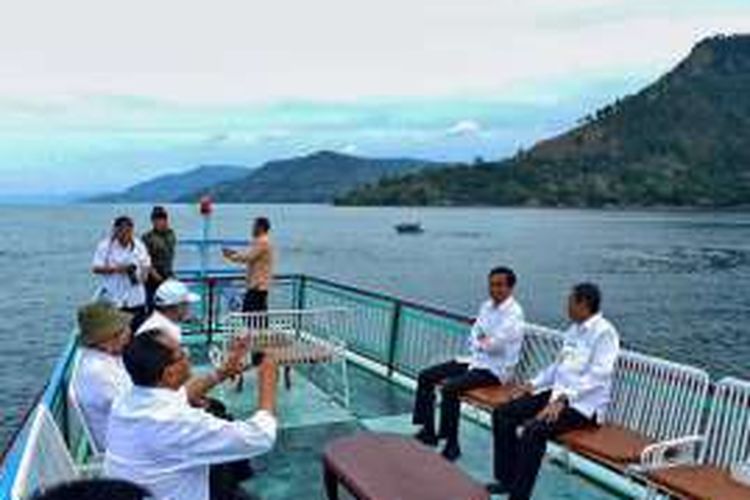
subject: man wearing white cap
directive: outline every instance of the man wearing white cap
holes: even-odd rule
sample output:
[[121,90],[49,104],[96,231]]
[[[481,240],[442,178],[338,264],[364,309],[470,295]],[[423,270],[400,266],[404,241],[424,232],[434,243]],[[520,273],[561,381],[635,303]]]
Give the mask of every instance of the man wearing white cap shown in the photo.
[[175,279],[168,279],[161,284],[156,291],[154,300],[155,310],[151,315],[139,328],[136,335],[149,330],[158,329],[168,334],[180,344],[182,337],[180,323],[189,317],[191,304],[198,302],[201,298],[196,294],[191,292],[185,284]]

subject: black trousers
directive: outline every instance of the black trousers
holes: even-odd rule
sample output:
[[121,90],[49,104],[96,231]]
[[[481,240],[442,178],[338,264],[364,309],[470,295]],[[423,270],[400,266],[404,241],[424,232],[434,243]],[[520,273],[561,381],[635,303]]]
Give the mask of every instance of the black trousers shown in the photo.
[[146,303],[147,311],[149,314],[153,312],[155,307],[154,305],[155,295],[156,291],[162,282],[154,279],[153,277],[149,276],[144,285],[146,293]]
[[438,383],[442,383],[442,397],[439,436],[447,439],[448,443],[452,445],[458,444],[458,433],[460,418],[460,394],[465,391],[474,388],[498,384],[498,378],[488,370],[480,369],[470,369],[468,363],[462,363],[455,361],[451,361],[429,367],[419,373],[417,391],[413,414],[413,423],[424,427],[427,432],[434,433],[435,387]]
[[268,295],[268,291],[266,290],[248,289],[245,294],[243,304],[242,312],[248,313],[251,312],[264,312],[268,310],[268,305],[267,301]]
[[551,391],[546,391],[535,395],[524,396],[497,408],[493,411],[492,420],[494,443],[494,474],[497,480],[510,490],[510,500],[525,500],[530,498],[544,455],[547,441],[558,434],[577,428],[596,425],[595,418],[589,418],[570,407],[564,409],[555,423],[543,422],[534,418],[550,401]]
[[128,313],[132,315],[131,323],[130,324],[131,332],[134,334],[141,325],[147,319],[148,315],[147,309],[145,305],[133,307],[122,307],[121,310]]

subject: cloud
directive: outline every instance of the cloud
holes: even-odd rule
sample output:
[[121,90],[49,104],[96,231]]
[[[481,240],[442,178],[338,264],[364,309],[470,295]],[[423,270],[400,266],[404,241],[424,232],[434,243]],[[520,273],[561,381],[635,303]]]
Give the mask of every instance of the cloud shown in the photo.
[[479,134],[482,129],[479,123],[473,120],[466,119],[457,122],[449,128],[447,129],[446,134],[450,136],[475,136]]
[[352,144],[350,143],[341,148],[340,151],[341,152],[345,154],[354,154],[358,152],[359,148],[356,144]]

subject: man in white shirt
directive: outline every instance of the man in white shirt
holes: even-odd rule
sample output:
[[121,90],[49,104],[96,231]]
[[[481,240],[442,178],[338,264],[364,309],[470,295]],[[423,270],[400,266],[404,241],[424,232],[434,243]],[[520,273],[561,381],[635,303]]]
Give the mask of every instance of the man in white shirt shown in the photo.
[[[415,437],[427,445],[436,446],[439,438],[446,438],[446,444],[441,454],[449,460],[456,460],[461,454],[458,438],[460,415],[460,394],[469,389],[509,382],[519,357],[523,336],[524,312],[512,296],[516,281],[515,273],[508,267],[498,267],[490,271],[488,278],[490,299],[483,303],[468,339],[470,356],[467,360],[456,359],[430,367],[420,372],[412,422],[423,427]],[[435,434],[434,413],[435,387],[438,383],[442,385],[440,432]]]
[[190,406],[184,385],[190,378],[190,363],[186,355],[172,337],[158,330],[150,330],[135,337],[123,355],[125,366],[135,385],[131,391],[116,401],[111,413],[107,437],[108,445],[105,461],[105,472],[110,476],[131,481],[148,489],[157,500],[207,500],[217,496],[209,487],[209,469],[212,464],[220,464],[244,459],[265,453],[271,449],[276,439],[277,421],[273,414],[275,404],[276,364],[267,357],[259,367],[258,411],[248,420],[232,422],[215,417],[203,410]]
[[610,399],[612,375],[619,352],[619,336],[612,324],[603,317],[600,311],[601,294],[596,284],[582,283],[573,288],[568,300],[568,313],[573,325],[564,333],[564,343],[557,360],[531,380],[520,387],[514,400],[494,410],[492,418],[494,442],[494,475],[498,482],[487,487],[493,493],[510,493],[510,500],[522,500],[530,498],[548,440],[564,432],[582,427],[596,425],[598,419],[604,416]]
[[200,301],[200,296],[191,292],[185,284],[177,280],[169,278],[157,288],[154,298],[155,310],[139,328],[136,334],[153,329],[160,329],[172,336],[179,344],[182,340],[182,330],[179,323],[188,319],[190,315],[190,305]]
[[78,402],[97,449],[102,452],[106,447],[106,433],[108,419],[113,401],[118,397],[129,390],[132,384],[123,364],[121,354],[131,339],[130,323],[131,317],[108,303],[93,303],[80,308],[78,312],[80,355],[72,382]]
[[139,239],[134,237],[134,223],[128,216],[119,216],[114,222],[111,236],[103,240],[98,245],[93,259],[92,272],[102,277],[98,300],[112,302],[117,307],[133,315],[131,323],[131,330],[135,332],[146,317],[146,295],[144,283],[149,274],[151,262],[148,252],[145,246]]

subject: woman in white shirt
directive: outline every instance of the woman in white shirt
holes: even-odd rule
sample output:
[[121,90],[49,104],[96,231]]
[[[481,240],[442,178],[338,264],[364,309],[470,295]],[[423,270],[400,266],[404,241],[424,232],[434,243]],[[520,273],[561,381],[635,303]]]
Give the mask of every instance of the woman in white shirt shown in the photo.
[[134,236],[134,224],[131,218],[123,215],[114,220],[111,236],[102,240],[98,245],[93,260],[92,271],[101,277],[101,283],[98,300],[110,302],[120,309],[133,315],[131,323],[131,330],[135,332],[146,317],[146,301],[145,282],[151,267],[151,260],[145,245]]

